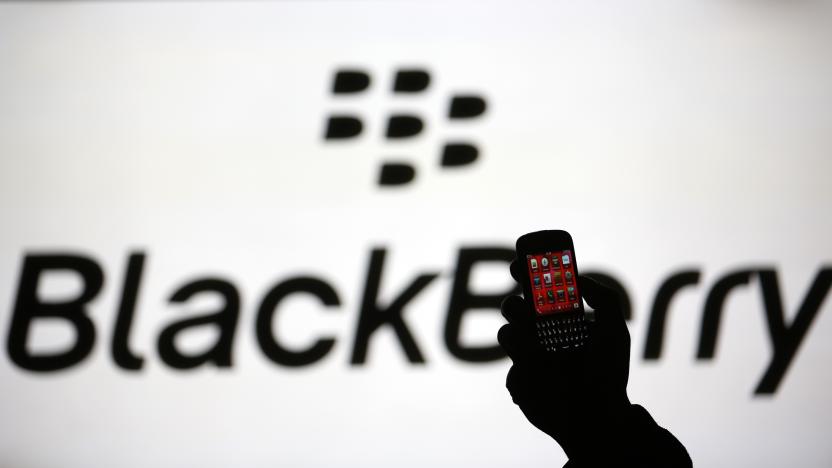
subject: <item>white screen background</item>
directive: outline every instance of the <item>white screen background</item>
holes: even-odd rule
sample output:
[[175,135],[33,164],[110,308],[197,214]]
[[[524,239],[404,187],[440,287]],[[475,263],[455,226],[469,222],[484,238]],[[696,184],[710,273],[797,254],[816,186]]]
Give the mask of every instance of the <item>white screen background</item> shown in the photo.
[[[65,251],[93,257],[105,271],[104,289],[88,307],[98,333],[92,355],[68,370],[39,374],[20,369],[2,352],[0,368],[0,465],[17,467],[164,466],[502,466],[564,463],[558,446],[526,422],[503,387],[508,360],[476,365],[457,360],[445,349],[442,334],[458,249],[465,246],[512,246],[517,235],[544,227],[571,231],[582,270],[604,270],[622,280],[633,303],[630,395],[684,443],[697,466],[830,466],[832,455],[825,438],[832,427],[829,300],[824,303],[775,395],[752,395],[772,353],[757,279],[726,301],[714,360],[695,361],[703,303],[712,284],[735,269],[775,267],[790,321],[820,266],[830,264],[832,144],[832,15],[826,2],[703,1],[567,2],[92,2],[0,3],[0,337],[6,341],[24,255]],[[209,297],[173,307],[168,297],[187,281],[206,276],[225,278],[240,291],[241,307],[230,369],[172,370],[155,351],[158,334],[169,323],[216,307]],[[387,304],[420,273],[438,272],[438,278],[408,305],[405,316],[427,363],[410,365],[390,329],[374,334],[365,366],[348,365],[370,254],[374,246],[388,249],[378,302]],[[279,340],[301,349],[322,334],[338,340],[332,352],[315,365],[294,370],[273,364],[260,351],[254,335],[255,314],[265,292],[280,281],[302,274],[323,278],[337,291],[342,304],[330,311],[302,295],[285,301],[273,325]],[[148,254],[130,344],[146,361],[140,373],[118,369],[110,354],[110,342],[128,255],[136,249]],[[671,305],[661,360],[642,359],[649,309],[663,279],[684,268],[701,269],[700,285],[681,291]],[[34,327],[29,346],[36,351],[65,349],[75,338],[67,323],[46,320]],[[384,123],[392,111],[410,111],[425,119],[424,132],[401,143],[384,140]],[[340,111],[361,116],[365,131],[355,139],[332,144],[322,139],[326,117]],[[440,146],[453,137],[475,141],[481,156],[472,166],[440,168]],[[425,93],[404,97],[390,93],[393,74],[402,67],[425,68],[433,79]],[[462,336],[467,343],[491,344],[502,319],[493,311],[467,315]],[[357,96],[332,96],[331,77],[340,68],[359,68],[371,74],[371,88]],[[462,93],[482,95],[489,107],[481,117],[460,123],[447,121],[449,97]],[[381,161],[404,160],[417,167],[416,180],[402,187],[377,186]],[[511,285],[506,268],[484,265],[474,273],[472,290],[501,290]],[[49,298],[71,297],[82,287],[72,275],[52,275],[39,290]],[[183,333],[182,348],[198,350],[211,345],[216,329]]]

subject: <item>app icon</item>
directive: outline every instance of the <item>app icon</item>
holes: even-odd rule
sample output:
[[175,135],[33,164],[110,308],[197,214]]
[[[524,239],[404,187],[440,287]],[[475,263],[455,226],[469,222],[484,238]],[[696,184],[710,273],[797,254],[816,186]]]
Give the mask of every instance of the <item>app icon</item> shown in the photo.
[[530,265],[532,270],[535,271],[538,269],[538,264],[536,259],[535,258],[531,258],[530,261]]
[[550,290],[548,290],[547,293],[547,299],[549,303],[554,303],[554,293]]
[[541,265],[543,269],[548,269],[549,267],[549,262],[548,258],[544,256],[544,257],[541,258]]
[[557,256],[553,256],[551,260],[552,260],[552,267],[555,268],[559,268],[560,264]]
[[563,277],[561,272],[555,272],[554,274],[555,284],[558,285],[562,285],[563,281]]
[[552,281],[551,274],[549,273],[545,273],[544,275],[543,273],[544,282],[547,286],[551,285]]
[[557,292],[558,300],[561,301],[565,300],[565,297],[564,290],[557,290]]
[[573,279],[573,276],[571,271],[566,271],[564,275],[565,275],[566,282],[571,284]]
[[537,302],[539,306],[543,306],[544,304],[544,300],[542,295],[540,294],[538,294],[537,298]]
[[538,289],[541,287],[540,281],[540,277],[538,276],[534,276],[533,280],[534,286],[537,290]]
[[569,254],[564,254],[562,257],[562,261],[564,266],[569,265],[570,263],[570,259]]
[[575,300],[575,291],[573,287],[567,287],[569,298],[571,300]]

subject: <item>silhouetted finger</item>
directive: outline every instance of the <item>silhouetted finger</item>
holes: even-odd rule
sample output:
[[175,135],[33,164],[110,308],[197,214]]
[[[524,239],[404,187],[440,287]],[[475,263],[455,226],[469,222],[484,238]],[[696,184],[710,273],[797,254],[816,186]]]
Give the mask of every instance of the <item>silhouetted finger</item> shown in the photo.
[[525,364],[515,364],[509,369],[506,378],[506,387],[510,394],[514,403],[519,406],[527,403],[530,392],[535,388],[536,381],[539,377],[529,365]]
[[516,361],[522,359],[523,353],[521,349],[522,345],[522,339],[518,337],[516,332],[512,325],[503,325],[498,332],[497,338],[500,345],[506,352],[512,361]]
[[520,323],[526,321],[528,313],[525,300],[519,296],[508,296],[503,301],[501,305],[501,312],[505,319],[510,323]]
[[523,271],[524,265],[519,262],[516,259],[511,262],[510,267],[510,272],[513,279],[518,283],[522,284],[524,273]]
[[620,297],[617,291],[587,276],[579,276],[579,283],[585,299],[595,310],[595,326],[593,332],[594,337],[609,345],[617,343],[626,344],[629,350],[629,332],[619,303]]
[[512,399],[515,404],[519,404],[518,399],[516,394],[518,385],[518,372],[515,365],[512,365],[507,374],[506,379],[506,387]]
[[620,309],[618,302],[618,293],[614,290],[602,284],[588,276],[580,275],[578,280],[584,298],[593,309]]
[[515,323],[506,325],[500,328],[497,336],[498,342],[506,351],[506,352],[513,361],[524,360],[531,358],[536,349],[536,338],[531,327]]

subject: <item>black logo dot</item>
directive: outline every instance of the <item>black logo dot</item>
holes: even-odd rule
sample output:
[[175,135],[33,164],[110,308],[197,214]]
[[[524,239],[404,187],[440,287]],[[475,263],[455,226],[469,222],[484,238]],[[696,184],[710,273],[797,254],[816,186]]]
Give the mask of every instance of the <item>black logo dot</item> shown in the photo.
[[453,119],[472,118],[480,115],[486,110],[486,103],[480,96],[454,96],[451,102],[449,113],[449,117]]
[[423,123],[421,119],[415,116],[409,115],[394,115],[389,118],[387,127],[386,136],[389,138],[402,138],[414,136],[421,132],[423,128]]
[[334,80],[332,89],[334,94],[345,94],[361,92],[369,87],[370,81],[369,75],[361,71],[355,70],[341,70],[336,73]]
[[402,185],[411,182],[415,177],[415,170],[411,165],[404,163],[384,163],[381,168],[378,185]]
[[325,136],[325,139],[329,140],[334,139],[345,139],[354,137],[360,134],[363,128],[362,122],[358,118],[350,116],[331,116],[328,120]]
[[396,75],[393,88],[394,92],[403,93],[413,93],[420,92],[426,89],[430,82],[430,76],[425,70],[399,70]]
[[449,143],[444,146],[441,161],[441,166],[446,167],[455,167],[469,164],[475,161],[478,157],[479,153],[477,148],[472,145],[464,143]]

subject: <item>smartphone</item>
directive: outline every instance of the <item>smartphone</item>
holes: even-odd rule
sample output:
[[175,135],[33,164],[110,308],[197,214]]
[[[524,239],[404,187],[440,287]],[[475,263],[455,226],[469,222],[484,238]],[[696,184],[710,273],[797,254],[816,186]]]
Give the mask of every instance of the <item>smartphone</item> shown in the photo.
[[525,277],[521,279],[524,296],[530,306],[534,321],[538,342],[548,351],[558,351],[583,347],[589,338],[588,323],[578,283],[578,271],[572,237],[568,232],[560,230],[546,230],[525,234],[518,239],[516,245],[517,259],[520,265],[524,265]]

